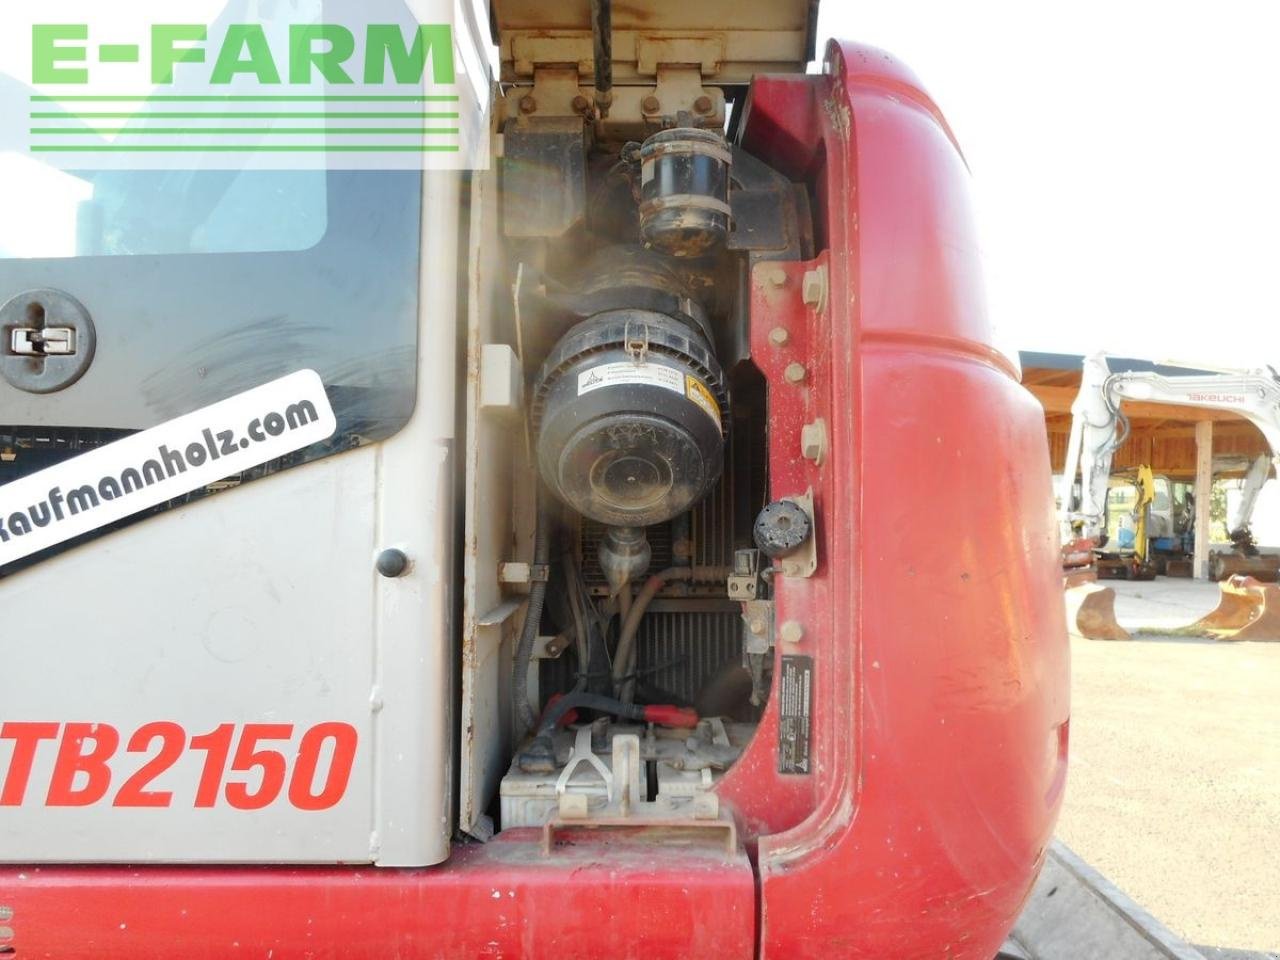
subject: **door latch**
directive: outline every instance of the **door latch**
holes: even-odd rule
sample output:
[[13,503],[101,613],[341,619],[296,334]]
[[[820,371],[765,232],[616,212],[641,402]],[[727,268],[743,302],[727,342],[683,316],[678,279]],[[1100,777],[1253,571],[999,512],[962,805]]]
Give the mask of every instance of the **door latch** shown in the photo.
[[75,330],[70,327],[45,327],[41,328],[19,327],[12,330],[10,347],[13,354],[21,356],[39,357],[52,356],[68,356],[76,353]]

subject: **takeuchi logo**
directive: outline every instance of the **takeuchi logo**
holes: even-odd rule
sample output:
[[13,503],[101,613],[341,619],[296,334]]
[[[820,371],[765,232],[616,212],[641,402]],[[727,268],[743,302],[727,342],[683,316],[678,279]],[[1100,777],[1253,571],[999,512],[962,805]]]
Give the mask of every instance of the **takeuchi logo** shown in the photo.
[[454,43],[450,24],[423,24],[407,28],[397,24],[369,24],[360,30],[339,24],[292,24],[284,41],[272,38],[261,24],[227,24],[211,49],[209,28],[201,24],[157,24],[150,27],[145,57],[142,43],[98,42],[85,23],[32,24],[32,83],[36,85],[89,85],[93,64],[137,64],[148,71],[151,85],[162,87],[182,81],[224,87],[248,81],[269,88],[323,84],[332,85],[451,85],[455,83]]

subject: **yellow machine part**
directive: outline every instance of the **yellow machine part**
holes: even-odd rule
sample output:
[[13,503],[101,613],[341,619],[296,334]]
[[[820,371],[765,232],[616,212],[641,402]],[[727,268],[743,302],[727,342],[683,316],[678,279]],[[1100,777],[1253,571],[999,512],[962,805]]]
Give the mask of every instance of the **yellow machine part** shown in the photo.
[[1150,506],[1155,497],[1154,473],[1149,465],[1143,464],[1138,467],[1137,475],[1138,498],[1135,508],[1136,515],[1135,534],[1135,552],[1141,564],[1147,564],[1150,556],[1150,546],[1147,533],[1150,513]]

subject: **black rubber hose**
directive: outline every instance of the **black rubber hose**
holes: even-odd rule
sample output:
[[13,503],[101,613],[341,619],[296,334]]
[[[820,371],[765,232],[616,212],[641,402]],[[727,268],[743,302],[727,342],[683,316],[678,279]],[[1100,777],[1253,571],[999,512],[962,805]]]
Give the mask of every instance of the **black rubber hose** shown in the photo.
[[[538,712],[530,701],[528,689],[528,675],[533,649],[541,619],[547,591],[547,578],[532,580],[524,621],[516,646],[512,669],[511,683],[517,718],[524,729],[533,729],[537,724]],[[549,515],[539,489],[534,535],[533,564],[544,571],[549,563],[550,553]]]

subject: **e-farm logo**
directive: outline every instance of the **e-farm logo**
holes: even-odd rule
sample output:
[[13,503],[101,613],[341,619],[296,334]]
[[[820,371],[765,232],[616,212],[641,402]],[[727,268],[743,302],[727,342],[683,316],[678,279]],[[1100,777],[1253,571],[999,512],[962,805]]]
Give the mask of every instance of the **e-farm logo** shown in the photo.
[[148,22],[135,17],[93,16],[79,21],[55,18],[57,1],[28,14],[29,70],[22,87],[30,93],[23,118],[27,154],[63,168],[282,166],[281,161],[262,163],[261,157],[286,158],[285,166],[396,167],[475,167],[475,140],[488,128],[483,114],[488,92],[470,78],[447,7],[428,2],[429,12],[446,15],[430,21],[419,20],[424,5],[335,2],[258,4],[244,1],[212,5],[217,16],[209,23],[182,18],[190,4],[146,5],[161,16]]

